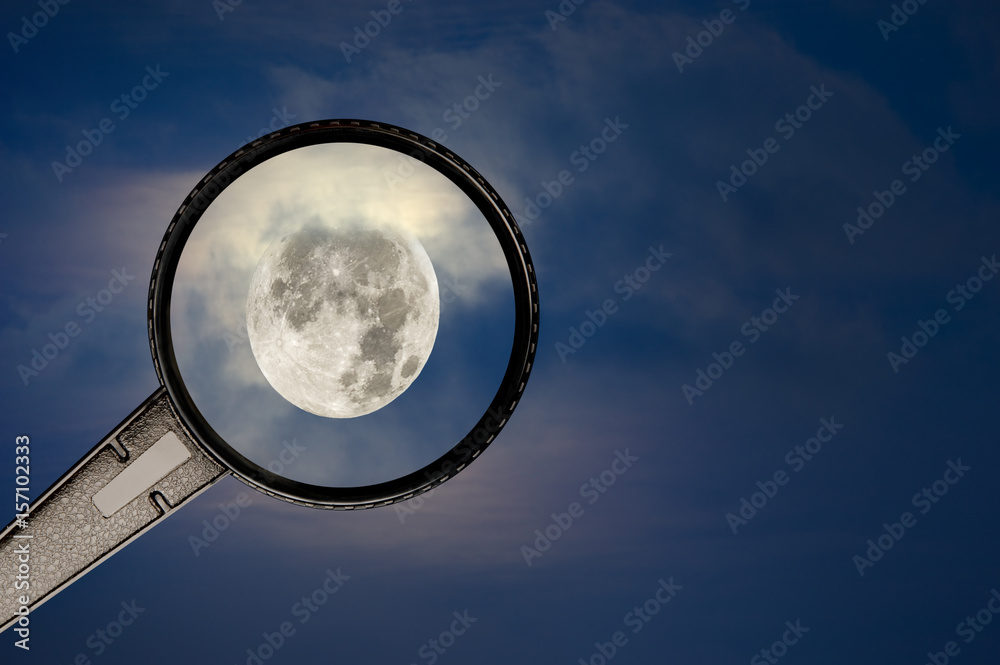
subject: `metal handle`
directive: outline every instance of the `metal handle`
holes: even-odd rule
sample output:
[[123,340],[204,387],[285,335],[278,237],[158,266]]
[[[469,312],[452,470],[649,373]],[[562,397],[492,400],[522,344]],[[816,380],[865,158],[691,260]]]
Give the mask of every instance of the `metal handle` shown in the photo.
[[207,456],[189,436],[171,406],[165,388],[160,388],[30,506],[26,526],[20,527],[15,519],[0,535],[0,577],[5,591],[0,595],[0,632],[12,626],[24,612],[34,609],[113,554],[227,473],[226,469]]

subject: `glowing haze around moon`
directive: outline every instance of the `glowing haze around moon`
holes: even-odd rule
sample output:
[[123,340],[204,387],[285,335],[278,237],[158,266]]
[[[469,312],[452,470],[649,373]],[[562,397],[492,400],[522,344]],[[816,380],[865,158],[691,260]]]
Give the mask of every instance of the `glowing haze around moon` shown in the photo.
[[309,413],[332,418],[351,418],[377,411],[403,393],[420,373],[431,353],[439,326],[440,302],[436,274],[427,253],[416,237],[400,230],[346,228],[334,229],[312,226],[275,241],[261,257],[253,275],[247,302],[247,326],[250,345],[258,365],[271,386],[288,401]]

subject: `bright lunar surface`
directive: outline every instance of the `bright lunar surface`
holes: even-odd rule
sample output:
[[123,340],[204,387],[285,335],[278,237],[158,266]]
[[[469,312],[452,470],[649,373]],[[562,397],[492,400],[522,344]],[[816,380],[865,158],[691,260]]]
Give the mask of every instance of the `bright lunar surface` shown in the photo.
[[385,406],[408,388],[422,370],[431,353],[439,325],[440,303],[436,274],[426,251],[415,236],[398,230],[345,228],[334,229],[312,226],[274,242],[261,257],[252,278],[247,304],[247,325],[251,350],[264,376],[278,393],[297,407],[317,415],[334,418],[349,418],[368,414]]

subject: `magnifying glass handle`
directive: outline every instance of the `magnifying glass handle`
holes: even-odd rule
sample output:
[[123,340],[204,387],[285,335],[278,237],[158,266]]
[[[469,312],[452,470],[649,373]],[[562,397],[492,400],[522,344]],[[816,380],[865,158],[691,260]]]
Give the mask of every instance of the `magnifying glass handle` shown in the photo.
[[11,522],[0,535],[0,631],[6,630],[25,615],[106,559],[227,473],[226,469],[207,456],[191,439],[172,409],[165,388],[160,388],[30,506],[28,517]]

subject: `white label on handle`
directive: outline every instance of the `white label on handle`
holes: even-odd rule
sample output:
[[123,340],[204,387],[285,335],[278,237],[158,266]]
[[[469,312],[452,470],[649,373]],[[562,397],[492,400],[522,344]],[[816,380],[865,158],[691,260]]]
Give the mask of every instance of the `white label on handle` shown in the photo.
[[103,488],[94,495],[93,502],[105,517],[110,517],[133,500],[148,490],[191,457],[190,451],[183,445],[174,432],[168,432],[152,446],[129,465]]

